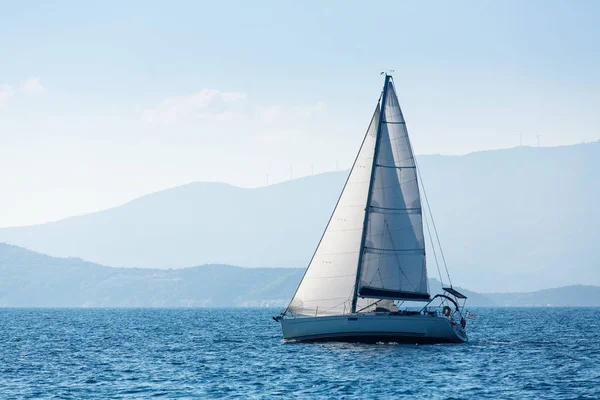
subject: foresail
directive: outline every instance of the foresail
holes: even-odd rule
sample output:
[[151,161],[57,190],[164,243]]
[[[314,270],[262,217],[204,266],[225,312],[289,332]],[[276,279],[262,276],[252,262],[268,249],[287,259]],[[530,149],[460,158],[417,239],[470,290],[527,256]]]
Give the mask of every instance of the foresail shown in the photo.
[[427,283],[426,261],[421,206],[415,161],[404,120],[392,82],[389,81],[385,101],[379,142],[375,165],[375,170],[370,204],[368,206],[368,222],[360,273],[359,296],[373,298],[394,298],[414,300],[425,300],[429,298]]
[[[367,202],[375,145],[380,114],[380,108],[378,104],[361,147],[338,202],[315,253],[299,286],[287,310],[293,314],[312,315],[332,315],[350,313],[356,279],[359,255],[364,224],[365,208]],[[360,301],[359,308],[369,305],[369,300]]]

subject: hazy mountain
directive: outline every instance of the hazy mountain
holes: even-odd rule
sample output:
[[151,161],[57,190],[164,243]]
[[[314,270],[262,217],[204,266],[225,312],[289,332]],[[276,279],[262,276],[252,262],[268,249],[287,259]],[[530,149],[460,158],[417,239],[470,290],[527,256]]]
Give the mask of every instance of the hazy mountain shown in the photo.
[[[10,245],[0,244],[0,307],[181,307],[284,306],[291,297],[302,276],[303,270],[292,268],[244,268],[225,265],[210,265],[178,269],[152,269],[107,267],[74,258],[55,258]],[[461,292],[468,296],[468,306],[484,306],[577,305],[600,306],[600,287],[590,286],[578,286],[553,289],[532,293],[482,294],[459,288]],[[430,292],[434,294],[441,292],[441,283],[435,279],[430,279]]]
[[564,287],[548,289],[527,293],[488,293],[484,296],[499,306],[592,306],[596,307],[600,306],[600,287],[588,285],[574,285]]
[[219,183],[194,183],[147,195],[116,208],[36,226],[0,229],[0,240],[56,256],[64,257],[75,256],[112,266],[150,267],[155,268],[181,267],[209,263],[221,263],[260,267],[305,267],[342,187],[345,173],[339,172],[294,180],[264,188],[246,189]]
[[74,307],[87,306],[118,307],[171,307],[186,306],[217,307],[283,305],[289,300],[302,276],[302,269],[278,268],[244,268],[225,265],[208,265],[179,269],[112,268],[84,261],[77,258],[55,258],[10,245],[0,244],[0,306],[21,307]]
[[[474,153],[462,156],[431,155],[419,157],[422,174],[445,252],[455,283],[487,292],[526,291],[580,283],[600,284],[600,256],[595,246],[600,240],[600,210],[597,203],[600,198],[600,142],[549,148],[524,147]],[[163,268],[215,263],[242,265],[250,267],[306,267],[344,183],[347,172],[333,172],[254,189],[245,189],[217,183],[195,183],[147,195],[116,208],[37,226],[0,229],[0,241],[22,246],[56,256],[76,256],[106,265]],[[437,276],[431,258],[429,276]]]

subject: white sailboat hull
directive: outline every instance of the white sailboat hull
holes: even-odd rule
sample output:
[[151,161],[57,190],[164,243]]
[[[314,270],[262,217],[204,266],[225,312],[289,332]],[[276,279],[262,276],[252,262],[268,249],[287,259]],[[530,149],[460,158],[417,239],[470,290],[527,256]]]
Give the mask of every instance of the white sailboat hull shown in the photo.
[[284,339],[300,341],[327,341],[374,342],[421,343],[460,343],[468,341],[464,331],[459,325],[451,323],[449,319],[435,315],[398,315],[383,313],[368,313],[360,314],[314,317],[286,318],[280,320],[282,328]]

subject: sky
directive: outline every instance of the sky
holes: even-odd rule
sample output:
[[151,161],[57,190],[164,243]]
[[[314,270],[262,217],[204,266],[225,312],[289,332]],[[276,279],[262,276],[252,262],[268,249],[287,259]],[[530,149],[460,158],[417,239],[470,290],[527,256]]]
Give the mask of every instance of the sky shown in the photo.
[[382,72],[391,69],[416,154],[455,154],[538,143],[544,147],[600,140],[600,1],[533,1],[388,2],[318,1],[286,2],[182,1],[158,2],[0,1],[0,227],[35,224],[112,207],[148,193],[195,181],[218,181],[251,188],[320,172],[350,168],[382,89]]

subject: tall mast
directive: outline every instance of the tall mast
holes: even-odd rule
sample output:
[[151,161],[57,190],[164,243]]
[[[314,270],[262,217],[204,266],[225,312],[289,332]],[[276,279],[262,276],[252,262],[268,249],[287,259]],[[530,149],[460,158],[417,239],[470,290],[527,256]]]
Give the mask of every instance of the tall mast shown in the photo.
[[365,208],[365,213],[360,248],[353,295],[351,312],[355,314],[358,295],[358,289],[364,252],[364,246],[367,234],[368,220],[370,210],[370,206],[372,194],[372,186],[375,175],[377,157],[379,148],[381,132],[385,109],[388,86],[391,76],[386,73],[383,91],[378,125],[375,144],[368,191],[367,200]]

